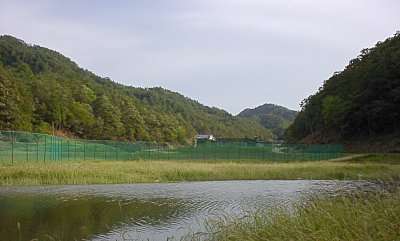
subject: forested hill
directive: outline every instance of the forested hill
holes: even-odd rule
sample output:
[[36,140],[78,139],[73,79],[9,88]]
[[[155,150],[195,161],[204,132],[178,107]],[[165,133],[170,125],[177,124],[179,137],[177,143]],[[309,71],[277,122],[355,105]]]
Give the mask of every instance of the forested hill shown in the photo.
[[400,130],[400,32],[382,42],[378,42],[375,47],[362,50],[360,55],[351,61],[343,71],[336,73],[322,85],[319,91],[302,102],[302,110],[288,130],[287,135],[289,141],[302,141],[326,142],[360,140],[375,140],[385,136],[399,136]]
[[271,130],[275,136],[275,138],[282,139],[285,131],[285,130],[294,120],[297,114],[297,112],[281,106],[272,104],[265,104],[252,109],[248,108],[239,113],[239,117],[251,118],[255,120],[259,123],[266,128]]
[[43,47],[28,44],[11,36],[0,36],[0,129],[29,131],[47,133],[51,133],[53,128],[62,133],[82,138],[155,141],[164,142],[179,142],[183,143],[190,140],[197,133],[210,133],[222,137],[253,137],[257,136],[267,140],[271,138],[271,133],[255,121],[244,118],[235,117],[223,110],[208,107],[181,95],[161,88],[152,88],[148,89],[129,87],[114,82],[107,78],[103,78],[81,68],[75,63],[61,54]]

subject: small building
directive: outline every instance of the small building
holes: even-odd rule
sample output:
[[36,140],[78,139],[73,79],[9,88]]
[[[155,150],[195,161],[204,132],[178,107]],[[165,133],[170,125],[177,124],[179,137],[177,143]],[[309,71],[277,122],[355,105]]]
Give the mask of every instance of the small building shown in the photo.
[[216,139],[213,135],[207,134],[200,134],[196,135],[196,140],[199,141],[215,141]]
[[213,135],[209,134],[198,134],[197,136],[196,134],[194,145],[197,146],[197,144],[201,144],[205,143],[214,142],[216,141],[216,139]]

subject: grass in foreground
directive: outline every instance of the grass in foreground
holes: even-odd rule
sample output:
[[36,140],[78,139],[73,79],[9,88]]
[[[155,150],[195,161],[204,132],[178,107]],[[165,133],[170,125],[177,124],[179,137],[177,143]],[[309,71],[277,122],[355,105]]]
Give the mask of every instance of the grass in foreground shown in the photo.
[[252,217],[246,220],[241,220],[222,223],[213,227],[214,234],[210,236],[210,240],[215,241],[310,241],[389,241],[400,240],[400,192],[389,194],[372,194],[355,197],[348,197],[327,198],[313,201],[305,206],[297,206],[292,213],[282,210],[272,210],[267,213]]
[[189,181],[234,180],[271,180],[320,179],[357,180],[361,179],[370,180],[385,180],[400,179],[400,156],[390,157],[390,161],[385,161],[386,157],[373,156],[358,158],[353,160],[339,161],[285,162],[286,163],[270,162],[263,163],[247,161],[239,162],[218,161],[212,162],[184,161],[108,161],[96,162],[92,161],[47,163],[16,164],[12,166],[0,166],[0,185],[32,185],[55,184],[102,184],[168,182]]

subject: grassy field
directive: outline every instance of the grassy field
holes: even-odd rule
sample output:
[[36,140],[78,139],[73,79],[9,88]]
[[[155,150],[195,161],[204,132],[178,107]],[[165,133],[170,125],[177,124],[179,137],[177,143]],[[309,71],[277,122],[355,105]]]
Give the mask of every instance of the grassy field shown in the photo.
[[237,161],[233,162],[227,161],[209,161],[205,162],[195,161],[101,161],[60,162],[4,165],[0,166],[0,185],[31,185],[54,184],[102,184],[135,183],[171,182],[188,181],[225,180],[269,180],[278,179],[282,180],[299,179],[323,179],[356,180],[362,179],[371,180],[387,180],[400,179],[400,155],[371,155],[348,160],[343,160],[296,162],[271,162]]
[[326,198],[313,201],[303,206],[296,206],[294,212],[289,213],[288,211],[281,209],[270,210],[262,214],[254,215],[247,219],[237,220],[220,220],[211,224],[211,236],[209,240],[216,241],[288,241],[337,241],[341,240],[346,241],[389,241],[400,240],[400,192],[396,191],[392,193],[366,194],[355,197],[346,197]]

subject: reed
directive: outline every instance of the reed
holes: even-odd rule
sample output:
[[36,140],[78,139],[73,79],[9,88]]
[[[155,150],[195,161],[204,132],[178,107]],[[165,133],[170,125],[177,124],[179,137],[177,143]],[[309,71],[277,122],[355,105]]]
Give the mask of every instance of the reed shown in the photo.
[[330,179],[341,180],[385,180],[400,179],[400,160],[399,156],[389,158],[377,155],[342,161],[320,161],[298,162],[259,162],[243,161],[239,162],[219,161],[209,162],[189,161],[93,161],[50,162],[46,163],[20,163],[12,165],[0,165],[0,185],[35,185],[58,184],[104,184],[137,183],[171,182],[190,181],[233,180],[278,180],[313,179],[326,180]]
[[271,210],[262,214],[254,215],[246,219],[214,222],[211,226],[209,241],[216,241],[304,241],[314,240],[323,241],[387,241],[400,240],[400,192],[397,191],[393,193],[372,194],[355,196],[348,196],[315,200],[303,206],[299,205],[290,212],[283,209]]

